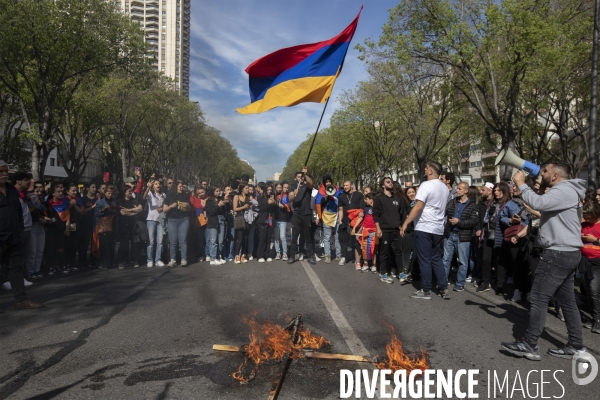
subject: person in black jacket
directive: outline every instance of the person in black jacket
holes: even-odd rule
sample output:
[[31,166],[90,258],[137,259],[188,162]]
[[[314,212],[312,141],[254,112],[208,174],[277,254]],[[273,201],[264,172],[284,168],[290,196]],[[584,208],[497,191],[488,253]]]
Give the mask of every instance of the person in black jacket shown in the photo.
[[31,302],[27,297],[24,284],[24,256],[22,253],[21,245],[22,233],[24,229],[23,216],[23,212],[20,200],[20,195],[13,185],[8,182],[8,166],[6,162],[0,160],[0,259],[7,264],[9,280],[12,288],[14,297],[16,302],[15,309],[31,309],[43,307],[43,304]]
[[456,189],[456,197],[448,201],[446,208],[446,223],[444,233],[445,240],[443,261],[446,274],[449,275],[451,262],[455,252],[458,252],[459,260],[459,266],[456,283],[453,290],[458,292],[463,291],[468,270],[470,248],[473,229],[478,227],[479,223],[479,213],[477,204],[468,197],[469,189],[469,185],[465,182],[460,182]]
[[381,281],[387,283],[393,283],[393,279],[389,276],[390,268],[388,261],[390,250],[393,252],[397,268],[403,271],[402,248],[402,240],[400,234],[400,229],[407,215],[407,205],[403,198],[392,195],[393,185],[393,180],[389,177],[383,177],[380,183],[383,192],[374,199],[373,208],[373,217],[375,221],[380,245],[378,259],[381,276]]

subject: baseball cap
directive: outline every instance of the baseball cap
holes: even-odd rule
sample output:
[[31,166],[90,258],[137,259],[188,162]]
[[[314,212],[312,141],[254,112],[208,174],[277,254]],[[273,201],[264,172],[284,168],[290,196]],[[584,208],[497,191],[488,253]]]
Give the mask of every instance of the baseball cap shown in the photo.
[[124,179],[124,183],[131,183],[135,182],[135,179],[132,177],[127,177]]
[[488,189],[493,190],[494,186],[494,184],[490,182],[486,182],[484,186],[486,186]]

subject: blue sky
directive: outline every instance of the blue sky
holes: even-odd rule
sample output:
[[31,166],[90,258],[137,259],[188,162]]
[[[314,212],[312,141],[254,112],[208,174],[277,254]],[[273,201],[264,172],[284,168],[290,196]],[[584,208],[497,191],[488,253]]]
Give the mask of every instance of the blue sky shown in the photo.
[[389,10],[397,4],[399,0],[311,0],[289,1],[261,0],[221,0],[201,2],[192,0],[192,7],[190,99],[199,102],[209,125],[219,129],[237,150],[240,158],[245,159],[255,168],[259,182],[276,172],[281,172],[289,156],[308,134],[314,133],[322,110],[323,104],[305,103],[289,108],[279,108],[255,115],[240,115],[234,109],[249,104],[248,79],[244,69],[254,60],[281,48],[326,40],[340,33],[354,18],[364,3],[364,8],[341,74],[337,80],[321,128],[327,127],[332,113],[338,106],[337,98],[344,89],[353,89],[358,82],[367,78],[365,65],[357,58],[359,54],[353,47],[368,37],[376,39],[380,36],[382,28],[389,16]]

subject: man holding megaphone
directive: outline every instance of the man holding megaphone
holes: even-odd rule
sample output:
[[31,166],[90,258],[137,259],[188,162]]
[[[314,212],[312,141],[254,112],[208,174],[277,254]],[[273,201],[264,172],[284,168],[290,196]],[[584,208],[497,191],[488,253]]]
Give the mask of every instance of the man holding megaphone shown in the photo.
[[583,345],[581,320],[574,293],[574,279],[581,256],[580,250],[583,246],[581,239],[581,202],[584,198],[586,185],[583,179],[570,179],[571,169],[567,164],[557,162],[548,164],[540,170],[543,185],[551,189],[543,195],[537,195],[525,182],[525,173],[520,170],[513,177],[513,181],[518,185],[522,200],[533,209],[541,212],[540,224],[535,246],[543,250],[535,275],[531,291],[531,309],[528,327],[524,339],[511,343],[501,343],[504,349],[515,355],[537,361],[541,359],[537,344],[545,325],[549,300],[553,295],[561,305],[568,331],[569,341],[566,346],[556,349],[549,349],[548,353],[552,356],[569,359],[588,352]]

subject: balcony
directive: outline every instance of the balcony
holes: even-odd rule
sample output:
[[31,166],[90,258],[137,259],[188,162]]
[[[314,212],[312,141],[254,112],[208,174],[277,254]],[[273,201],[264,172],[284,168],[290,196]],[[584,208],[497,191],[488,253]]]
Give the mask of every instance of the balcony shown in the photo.
[[495,176],[496,175],[496,171],[495,170],[493,171],[482,171],[480,175],[483,177]]

